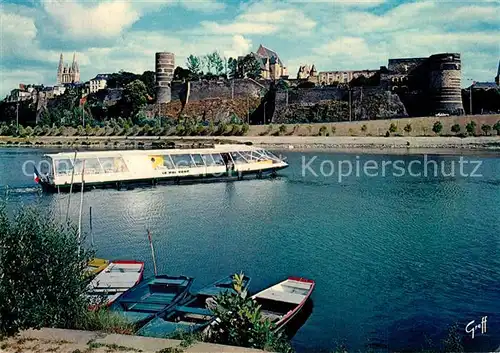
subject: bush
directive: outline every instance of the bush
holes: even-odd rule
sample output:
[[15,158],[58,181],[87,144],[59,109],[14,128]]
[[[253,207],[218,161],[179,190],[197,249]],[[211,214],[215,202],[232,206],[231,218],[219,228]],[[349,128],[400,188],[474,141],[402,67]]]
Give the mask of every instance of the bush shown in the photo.
[[249,129],[249,125],[247,124],[243,124],[241,130],[241,135],[246,135],[248,133]]
[[364,133],[366,133],[367,129],[367,125],[365,124],[364,123],[361,127],[361,131]]
[[481,127],[481,129],[485,135],[489,135],[490,131],[491,133],[492,128],[491,126],[487,124],[483,124]]
[[334,135],[336,132],[336,128],[337,127],[333,126],[331,128],[332,135]]
[[395,123],[391,123],[389,127],[389,132],[391,133],[395,133],[397,130],[397,125]]
[[318,135],[321,136],[326,136],[327,131],[327,127],[325,126],[321,126],[319,130],[319,131]]
[[52,215],[40,214],[40,209],[24,208],[10,220],[7,216],[5,206],[0,206],[0,282],[0,335],[12,335],[23,329],[46,327],[76,328],[78,323],[86,312],[89,303],[85,294],[87,284],[84,275],[91,253],[79,247],[76,228],[71,226],[66,227],[56,224]]
[[461,128],[459,124],[454,124],[453,126],[452,124],[451,130],[453,133],[458,134],[460,132]]
[[283,135],[286,134],[287,130],[287,129],[286,125],[282,124],[279,128],[278,133],[279,131],[279,135]]
[[410,134],[412,130],[412,126],[411,124],[407,124],[404,128],[404,131],[409,134]]
[[440,121],[436,121],[433,126],[432,131],[436,134],[440,134],[441,130],[442,132],[443,127],[442,123]]
[[470,121],[466,126],[466,130],[469,135],[474,135],[476,130],[476,126],[477,126],[475,122],[474,121]]
[[498,136],[499,134],[500,136],[500,121],[496,122],[493,126],[493,130],[495,130]]
[[215,343],[239,346],[260,349],[264,349],[275,352],[293,352],[293,350],[282,334],[273,331],[273,324],[267,319],[263,319],[259,305],[250,297],[246,291],[242,291],[243,274],[234,276],[234,282],[233,287],[237,293],[226,291],[214,298],[217,304],[214,313],[218,319],[210,333],[208,340]]
[[386,131],[385,137],[390,137],[390,132],[388,131]]

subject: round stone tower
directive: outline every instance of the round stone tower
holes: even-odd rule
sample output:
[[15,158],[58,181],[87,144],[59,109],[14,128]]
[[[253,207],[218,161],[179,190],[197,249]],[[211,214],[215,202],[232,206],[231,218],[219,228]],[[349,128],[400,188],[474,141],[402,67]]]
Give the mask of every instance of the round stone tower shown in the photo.
[[157,52],[156,55],[155,65],[156,79],[156,95],[157,103],[167,103],[171,101],[171,84],[175,68],[175,54],[168,52]]
[[460,54],[456,53],[444,53],[430,56],[429,60],[430,74],[430,96],[432,104],[432,109],[433,113],[464,114],[461,92],[461,61]]

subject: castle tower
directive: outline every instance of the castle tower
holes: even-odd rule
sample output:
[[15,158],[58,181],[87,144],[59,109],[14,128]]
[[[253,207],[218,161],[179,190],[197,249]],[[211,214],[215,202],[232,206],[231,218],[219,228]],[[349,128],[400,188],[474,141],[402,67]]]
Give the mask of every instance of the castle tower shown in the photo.
[[63,54],[61,53],[58,67],[57,76],[57,84],[62,84],[62,76],[64,68],[63,63]]
[[429,58],[430,74],[430,83],[429,87],[433,113],[438,113],[440,112],[452,114],[464,114],[461,92],[461,59],[459,53],[444,53],[433,55]]
[[156,99],[157,103],[167,103],[171,101],[171,83],[173,79],[173,75],[175,67],[175,54],[168,52],[157,52],[156,55],[155,65],[156,79]]

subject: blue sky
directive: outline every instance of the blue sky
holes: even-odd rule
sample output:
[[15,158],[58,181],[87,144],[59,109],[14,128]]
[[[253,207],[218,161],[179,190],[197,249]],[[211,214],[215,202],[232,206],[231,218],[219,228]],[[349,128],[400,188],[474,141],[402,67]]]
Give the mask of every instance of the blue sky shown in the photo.
[[146,70],[154,70],[154,52],[169,51],[176,53],[176,65],[185,66],[185,59],[189,54],[200,55],[216,50],[226,57],[241,55],[256,50],[260,43],[277,51],[291,74],[295,75],[299,65],[315,64],[319,71],[354,69],[375,69],[387,64],[388,58],[409,57],[422,57],[441,52],[458,52],[462,54],[463,76],[462,85],[467,87],[470,78],[479,81],[492,81],[496,73],[500,56],[500,1],[424,0],[420,1],[372,0],[151,0],[138,1],[116,0],[4,0],[0,4],[0,97],[22,83],[55,84],[57,65],[61,51],[69,61],[75,51],[80,65],[82,80],[87,80],[99,73],[117,72],[121,69],[141,73]]

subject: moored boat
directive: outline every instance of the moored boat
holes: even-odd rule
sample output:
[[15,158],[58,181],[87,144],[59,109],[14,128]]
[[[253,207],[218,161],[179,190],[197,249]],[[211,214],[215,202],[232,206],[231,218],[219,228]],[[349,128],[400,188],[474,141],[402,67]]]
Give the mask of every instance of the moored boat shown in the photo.
[[138,325],[144,324],[157,314],[177,304],[186,297],[194,278],[183,276],[176,276],[160,275],[152,277],[133,287],[121,295],[110,307],[111,310],[116,312],[121,315],[129,322]]
[[315,282],[309,279],[294,277],[289,278],[255,294],[251,297],[261,306],[261,311],[263,318],[268,319],[274,326],[274,330],[282,330],[289,321],[303,308],[306,302],[310,298],[315,286]]
[[177,183],[183,180],[204,179],[214,180],[235,179],[240,179],[245,175],[260,177],[270,174],[275,175],[277,171],[288,166],[284,159],[264,149],[246,145],[215,145],[212,147],[187,149],[183,148],[159,150],[134,150],[88,151],[76,153],[66,152],[44,155],[44,160],[42,164],[40,183],[43,189],[47,191],[63,191],[70,188],[71,184],[77,189],[81,187],[83,178],[85,187],[93,188],[98,187],[121,187],[132,184],[142,184],[153,185],[170,182]]
[[109,261],[105,259],[97,258],[93,258],[88,262],[86,270],[87,275],[91,277],[96,275],[100,273],[102,271],[109,265]]
[[144,270],[144,262],[139,261],[121,260],[112,261],[112,262],[92,280],[88,287],[88,294],[91,300],[92,307],[104,305],[110,305],[125,292],[139,283],[142,278]]
[[[201,331],[214,321],[215,317],[211,309],[211,304],[210,299],[222,293],[227,291],[235,293],[233,286],[233,276],[227,276],[210,285],[203,288],[194,294],[190,294],[187,298],[174,307],[159,314],[137,332],[138,335],[152,337],[165,338],[180,333],[191,333]],[[246,290],[250,282],[250,278],[244,275],[242,290]]]

